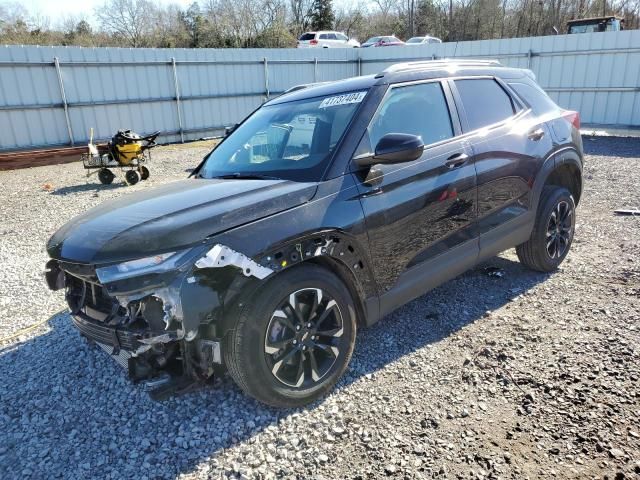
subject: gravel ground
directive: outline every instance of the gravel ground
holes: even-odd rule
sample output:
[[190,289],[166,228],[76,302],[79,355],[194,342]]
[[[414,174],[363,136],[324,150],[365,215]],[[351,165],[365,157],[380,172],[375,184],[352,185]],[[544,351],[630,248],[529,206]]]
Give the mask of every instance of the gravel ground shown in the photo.
[[[578,212],[577,235],[571,254],[556,274],[546,275],[524,270],[511,250],[396,311],[372,328],[360,332],[352,365],[333,393],[308,408],[291,411],[269,409],[244,396],[230,380],[160,403],[151,401],[142,386],[133,386],[119,367],[103,352],[87,344],[70,325],[61,294],[47,291],[41,274],[46,258],[44,243],[50,234],[71,217],[108,198],[184,177],[208,149],[198,144],[157,148],[149,181],[133,187],[98,185],[95,178],[86,181],[78,163],[0,173],[3,188],[0,192],[0,339],[41,321],[47,323],[0,345],[0,478],[217,478],[221,477],[264,478],[631,478],[640,476],[640,217],[613,216],[613,209],[640,207],[640,139],[586,138],[586,189]],[[500,267],[503,277],[487,276],[486,266]]]

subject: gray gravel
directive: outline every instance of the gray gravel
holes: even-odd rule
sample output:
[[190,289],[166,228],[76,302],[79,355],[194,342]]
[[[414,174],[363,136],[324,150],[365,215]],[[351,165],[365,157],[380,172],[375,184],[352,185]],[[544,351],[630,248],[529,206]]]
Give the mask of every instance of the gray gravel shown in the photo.
[[[61,294],[47,291],[41,273],[47,256],[43,245],[50,233],[74,215],[108,198],[185,176],[207,150],[201,146],[157,148],[150,181],[133,187],[100,187],[93,178],[87,182],[78,163],[0,173],[3,187],[0,196],[0,339],[47,318],[47,324],[0,345],[0,478],[217,478],[224,476],[251,478],[604,478],[632,478],[640,474],[640,218],[613,216],[614,208],[640,208],[640,139],[595,138],[587,140],[586,191],[578,212],[577,237],[570,255],[557,274],[545,275],[523,270],[511,250],[396,311],[374,327],[360,332],[353,361],[334,393],[308,408],[292,411],[271,410],[244,396],[227,378],[215,385],[162,403],[152,402],[141,386],[133,386],[107,354],[86,344],[70,325]],[[500,267],[503,277],[487,276],[484,267]]]

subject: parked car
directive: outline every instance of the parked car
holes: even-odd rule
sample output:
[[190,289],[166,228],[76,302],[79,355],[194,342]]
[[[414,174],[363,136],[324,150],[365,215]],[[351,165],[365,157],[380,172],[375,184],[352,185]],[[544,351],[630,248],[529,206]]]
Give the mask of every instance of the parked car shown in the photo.
[[203,380],[225,369],[246,393],[267,404],[284,407],[304,405],[329,391],[348,366],[358,329],[371,325],[393,310],[498,253],[514,246],[521,263],[537,271],[552,272],[566,258],[574,238],[575,209],[582,192],[583,153],[578,113],[559,108],[536,83],[531,71],[504,67],[494,61],[454,60],[397,64],[378,74],[295,88],[259,107],[203,159],[188,179],[124,195],[93,208],[60,228],[48,242],[47,282],[51,289],[64,289],[73,322],[82,334],[118,357],[134,380],[149,379],[169,371],[175,382]]
[[416,36],[418,37],[413,37],[406,41],[405,43],[408,45],[425,44],[438,43],[442,43],[442,40],[438,38],[429,36]]
[[349,38],[345,33],[334,31],[319,31],[315,32],[308,32],[301,35],[298,40],[297,44],[297,48],[356,48],[360,46],[359,41]]
[[624,19],[616,16],[607,16],[605,17],[597,17],[571,20],[567,22],[567,33],[569,34],[614,31],[620,31],[624,29]]
[[364,48],[367,47],[375,47],[394,46],[398,46],[406,44],[399,39],[394,36],[376,36],[378,37],[373,37],[369,39],[365,42],[360,45]]

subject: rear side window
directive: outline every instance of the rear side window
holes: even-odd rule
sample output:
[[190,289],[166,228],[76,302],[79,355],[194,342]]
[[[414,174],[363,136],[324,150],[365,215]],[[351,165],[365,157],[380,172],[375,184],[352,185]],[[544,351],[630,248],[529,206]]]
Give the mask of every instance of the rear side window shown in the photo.
[[319,37],[319,39],[329,39],[329,35],[327,34],[320,34]]
[[509,83],[510,87],[514,89],[519,96],[527,102],[535,114],[539,114],[557,110],[558,106],[553,101],[540,87],[528,84],[517,82]]
[[299,40],[302,41],[308,41],[314,39],[316,34],[314,33],[304,33],[304,34],[300,36]]
[[464,80],[456,80],[455,84],[460,95],[466,115],[470,130],[476,130],[502,121],[514,115],[514,109],[511,98],[499,84],[493,79],[466,79]]

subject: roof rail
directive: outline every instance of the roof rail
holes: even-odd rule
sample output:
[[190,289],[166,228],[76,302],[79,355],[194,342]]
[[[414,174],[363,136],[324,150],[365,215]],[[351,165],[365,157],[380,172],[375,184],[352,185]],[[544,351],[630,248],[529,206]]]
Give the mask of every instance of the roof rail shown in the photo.
[[321,85],[323,84],[330,83],[332,82],[326,81],[322,82],[316,82],[305,84],[299,84],[291,87],[283,92],[283,94],[290,93],[296,91],[301,90],[315,86]]
[[486,59],[469,59],[443,58],[443,59],[406,62],[394,64],[386,68],[382,73],[391,73],[426,68],[435,68],[453,66],[503,66],[498,60]]

